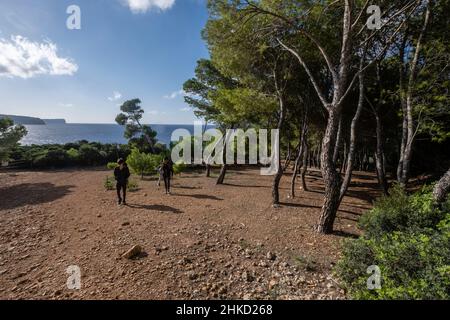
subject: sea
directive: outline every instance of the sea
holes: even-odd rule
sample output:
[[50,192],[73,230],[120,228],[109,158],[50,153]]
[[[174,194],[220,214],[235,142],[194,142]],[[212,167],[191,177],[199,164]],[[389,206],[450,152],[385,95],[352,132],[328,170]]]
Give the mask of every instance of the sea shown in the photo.
[[[91,142],[127,144],[127,141],[124,137],[124,127],[114,124],[84,124],[69,123],[65,124],[30,125],[24,125],[29,133],[19,142],[23,145],[29,145],[62,144],[84,140]],[[194,134],[194,125],[166,125],[156,124],[149,126],[157,132],[157,137],[158,142],[169,145],[171,140],[172,134],[176,129],[185,129]]]

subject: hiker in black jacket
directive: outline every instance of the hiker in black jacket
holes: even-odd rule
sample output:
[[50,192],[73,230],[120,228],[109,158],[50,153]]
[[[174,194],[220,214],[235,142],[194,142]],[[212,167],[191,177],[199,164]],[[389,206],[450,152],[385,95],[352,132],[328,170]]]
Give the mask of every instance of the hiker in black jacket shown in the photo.
[[[130,172],[127,165],[123,159],[119,159],[117,163],[118,163],[118,166],[114,169],[114,174],[117,184],[116,186],[118,199],[118,204],[121,205],[121,204],[126,205],[126,191],[128,183],[128,180],[130,176]],[[123,199],[121,196],[121,191],[123,191]]]
[[161,166],[162,175],[164,179],[165,188],[166,194],[170,194],[170,185],[171,179],[173,175],[173,162],[171,161],[167,158],[165,158]]

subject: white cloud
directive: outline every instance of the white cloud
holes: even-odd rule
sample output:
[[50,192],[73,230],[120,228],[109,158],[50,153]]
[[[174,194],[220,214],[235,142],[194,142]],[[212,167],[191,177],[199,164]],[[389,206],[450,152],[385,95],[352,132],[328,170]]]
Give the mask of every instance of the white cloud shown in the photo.
[[190,107],[185,107],[179,110],[183,112],[187,112],[191,111],[191,108]]
[[179,96],[185,95],[185,94],[184,90],[178,90],[180,91],[176,91],[168,95],[164,96],[165,99],[174,99],[178,97]]
[[130,9],[133,13],[145,13],[153,8],[163,10],[163,11],[169,9],[175,4],[175,0],[122,0]]
[[116,91],[115,92],[114,90],[113,95],[112,97],[108,97],[108,100],[111,101],[116,101],[122,98],[122,94],[120,92]]
[[25,79],[31,78],[40,75],[72,75],[77,72],[78,66],[69,58],[63,58],[58,56],[57,52],[58,50],[57,45],[50,41],[40,42],[33,42],[22,36],[12,36],[10,40],[0,38],[0,77],[10,77],[8,78],[19,77]]

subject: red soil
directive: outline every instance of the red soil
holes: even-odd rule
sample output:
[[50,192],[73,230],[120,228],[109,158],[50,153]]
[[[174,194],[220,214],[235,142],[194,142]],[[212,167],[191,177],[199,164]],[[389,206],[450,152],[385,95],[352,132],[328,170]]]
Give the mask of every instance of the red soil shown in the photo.
[[[152,180],[142,181],[135,177],[140,189],[128,195],[129,206],[117,206],[114,191],[104,191],[103,182],[109,172],[102,170],[78,170],[70,170],[35,172],[0,172],[0,299],[201,299],[205,298],[242,299],[340,299],[346,297],[332,274],[332,268],[339,257],[342,240],[359,234],[356,223],[361,214],[371,207],[371,201],[378,194],[375,176],[356,172],[355,181],[339,212],[333,235],[318,235],[312,230],[319,217],[323,189],[319,171],[310,171],[307,180],[310,191],[298,190],[295,200],[288,197],[290,176],[282,180],[280,193],[283,204],[280,208],[271,208],[271,177],[262,177],[256,169],[234,170],[227,175],[225,185],[215,186],[215,178],[205,178],[202,173],[186,173],[174,179],[173,195],[167,196]],[[82,290],[69,290],[66,285],[67,278],[66,269],[72,265],[80,266]],[[146,253],[133,260],[124,259],[120,255],[135,245],[140,245]]]

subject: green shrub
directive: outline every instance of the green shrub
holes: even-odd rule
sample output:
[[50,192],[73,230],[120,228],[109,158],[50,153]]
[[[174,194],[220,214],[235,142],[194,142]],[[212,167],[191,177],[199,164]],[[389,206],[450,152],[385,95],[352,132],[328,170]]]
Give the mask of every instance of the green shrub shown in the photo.
[[90,143],[87,141],[80,141],[61,145],[57,144],[43,145],[17,146],[11,151],[10,156],[13,160],[24,161],[23,167],[30,167],[46,168],[72,165],[83,166],[94,166],[105,165],[109,162],[114,162],[121,158],[126,159],[131,152],[129,145]]
[[142,153],[136,148],[134,148],[131,153],[127,160],[127,165],[131,168],[132,172],[139,175],[143,178],[145,174],[150,174],[155,172],[158,165],[160,161],[160,157],[157,155]]
[[99,149],[96,148],[96,147],[89,144],[84,144],[80,146],[79,152],[80,162],[85,165],[99,165],[103,164],[105,160],[104,158],[104,154],[101,153]]
[[73,148],[70,148],[67,152],[67,154],[71,162],[75,162],[75,163],[79,160],[80,156],[80,155],[77,149]]
[[178,162],[174,164],[173,167],[174,174],[179,174],[183,172],[186,168],[186,166],[184,162]]
[[139,185],[136,180],[131,180],[128,182],[127,189],[128,191],[133,192],[137,191],[139,189]]
[[107,176],[105,179],[104,184],[104,186],[105,190],[110,191],[115,189],[115,179],[116,178]]
[[110,170],[114,170],[117,166],[117,163],[115,162],[110,162],[107,164],[107,168]]
[[32,154],[32,162],[34,167],[42,168],[47,167],[62,167],[67,165],[69,161],[69,157],[66,151],[61,148],[58,147],[54,148],[40,150]]
[[409,196],[399,186],[395,186],[390,190],[391,196],[381,198],[375,203],[375,207],[367,214],[362,217],[360,223],[361,228],[365,231],[367,236],[374,237],[379,237],[389,232],[400,231],[423,231],[430,228],[435,228],[440,221],[445,218],[446,212],[442,210],[435,210],[434,203],[432,194],[428,187],[419,192]]
[[[116,183],[115,178],[107,175],[104,181],[104,186],[105,190],[110,191],[115,190],[116,188]],[[127,189],[128,191],[133,192],[137,191],[139,188],[139,184],[134,180],[130,180],[127,185]]]
[[[441,210],[433,203],[431,193],[426,190],[409,196],[396,187],[390,196],[382,199],[376,203],[374,208],[362,219],[361,225],[365,231],[365,235],[356,240],[350,240],[345,243],[342,258],[337,265],[335,271],[344,286],[353,298],[360,299],[450,299],[450,212],[448,204]],[[367,286],[368,277],[367,268],[372,265],[377,265],[381,271],[381,290],[369,290]]]

